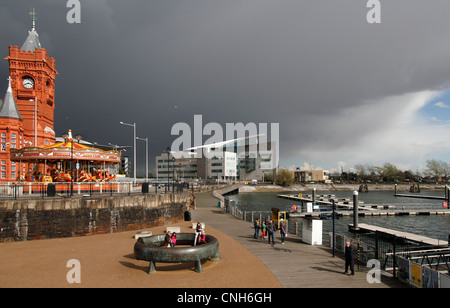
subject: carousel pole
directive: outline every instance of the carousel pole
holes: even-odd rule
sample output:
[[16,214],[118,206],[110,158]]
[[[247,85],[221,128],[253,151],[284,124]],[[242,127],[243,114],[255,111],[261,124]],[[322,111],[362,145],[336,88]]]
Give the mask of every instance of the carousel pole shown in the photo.
[[73,140],[71,131],[69,128],[69,137],[68,137],[70,142],[71,142],[71,171],[70,188],[70,195],[72,198],[73,194]]

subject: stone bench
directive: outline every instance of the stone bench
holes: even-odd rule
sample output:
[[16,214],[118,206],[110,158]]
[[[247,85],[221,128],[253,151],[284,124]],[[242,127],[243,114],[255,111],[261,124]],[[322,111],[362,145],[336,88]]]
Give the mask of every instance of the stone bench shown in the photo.
[[164,241],[165,235],[163,234],[147,237],[142,237],[137,240],[134,247],[134,253],[137,260],[142,260],[149,261],[148,273],[151,274],[156,271],[155,263],[159,262],[164,263],[195,262],[195,272],[202,273],[201,261],[209,259],[212,261],[220,261],[219,246],[218,240],[214,237],[206,234],[206,243],[192,247],[194,241],[195,235],[194,233],[181,233],[177,235],[177,246],[174,248],[164,247]]
[[173,226],[171,227],[166,227],[166,233],[169,232],[174,233],[172,232],[180,233],[180,227]]
[[134,236],[135,239],[137,239],[141,237],[153,236],[152,235],[152,231],[140,231],[142,232],[137,232]]

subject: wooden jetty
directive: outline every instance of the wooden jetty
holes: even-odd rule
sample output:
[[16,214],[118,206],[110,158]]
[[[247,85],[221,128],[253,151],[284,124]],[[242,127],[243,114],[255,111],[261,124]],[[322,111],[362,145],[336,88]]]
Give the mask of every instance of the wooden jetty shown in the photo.
[[[349,199],[336,199],[334,195],[316,195],[313,202],[312,196],[308,195],[302,196],[301,198],[297,195],[278,195],[278,197],[292,200],[302,202],[312,202],[316,205],[321,205],[332,206],[333,202],[330,200],[334,200],[336,208],[346,209],[350,210],[353,209],[353,202]],[[358,209],[372,211],[379,209],[385,209],[394,208],[393,206],[385,205],[364,205],[364,201],[358,201]]]
[[395,184],[394,189],[394,196],[397,197],[417,198],[428,199],[433,199],[446,201],[450,201],[449,198],[450,197],[449,190],[450,188],[446,185],[444,190],[445,194],[444,196],[425,195],[417,194],[401,194],[397,193],[397,184]]
[[[395,209],[395,206],[390,205],[368,204],[364,204],[361,200],[358,203],[358,217],[371,216],[396,216],[419,215],[450,215],[450,209],[446,208],[438,209],[440,208],[428,209],[417,209],[413,208],[409,209]],[[348,199],[335,199],[336,213],[340,216],[353,216],[353,203]],[[310,212],[288,212],[289,216],[293,218],[302,217],[318,217],[330,215],[333,211],[316,211]],[[330,198],[334,198],[334,195],[316,195],[314,201],[315,204],[322,205],[331,206],[332,202]],[[309,194],[301,197],[301,198],[297,195],[278,195],[278,197],[302,202],[314,202]]]
[[441,200],[446,201],[447,199],[447,197],[441,196],[421,195],[417,194],[416,195],[410,194],[394,194],[395,197],[403,197],[414,198],[431,199]]
[[358,226],[359,230],[365,232],[379,232],[390,235],[407,239],[407,240],[427,245],[436,246],[448,246],[448,241],[440,240],[419,235],[407,232],[398,231],[377,226],[367,224],[363,224],[359,223]]
[[[384,209],[373,209],[369,211],[364,211],[358,212],[358,217],[373,216],[389,216],[428,215],[450,215],[450,209],[404,209],[400,210]],[[315,218],[319,218],[323,216],[331,215],[332,211],[316,211],[312,212],[288,212],[289,217],[294,218],[311,217]],[[353,216],[353,211],[337,210],[336,209],[336,213],[340,216]]]

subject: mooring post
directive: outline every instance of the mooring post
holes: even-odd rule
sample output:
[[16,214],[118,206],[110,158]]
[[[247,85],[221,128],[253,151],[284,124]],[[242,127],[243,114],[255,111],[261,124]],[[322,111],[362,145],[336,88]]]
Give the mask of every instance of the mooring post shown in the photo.
[[354,223],[353,224],[353,228],[354,230],[358,230],[358,191],[355,190],[353,193],[353,219]]
[[449,188],[446,184],[445,189],[445,195],[447,198],[447,206],[449,206],[450,202],[450,186]]
[[397,184],[395,184],[394,187],[394,196],[397,195]]
[[312,199],[313,207],[315,204],[315,198],[316,192],[316,188],[313,188],[312,195]]

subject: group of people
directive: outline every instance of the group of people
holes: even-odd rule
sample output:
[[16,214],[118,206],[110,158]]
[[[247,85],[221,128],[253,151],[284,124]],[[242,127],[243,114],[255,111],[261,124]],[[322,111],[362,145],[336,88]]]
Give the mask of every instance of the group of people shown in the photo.
[[[198,222],[195,229],[195,234],[194,241],[193,245],[195,246],[198,244],[205,244],[206,242],[206,235],[203,227],[201,223],[199,222]],[[177,238],[176,232],[173,232],[167,231],[164,241],[164,245],[165,247],[174,248],[176,244]]]
[[[277,228],[276,224],[271,220],[267,221],[267,219],[264,221],[260,222],[258,218],[254,221],[255,234],[254,232],[254,238],[257,239],[261,238],[264,239],[268,238],[268,241],[270,245],[272,239],[272,244],[275,244],[274,237],[274,235],[276,231],[280,231],[281,239],[281,244],[284,244],[287,233],[286,226],[283,222],[280,224],[280,228]],[[261,229],[261,235],[258,234]]]
[[171,248],[175,247],[176,243],[176,241],[177,237],[176,232],[173,232],[167,231],[164,241],[164,246],[170,248]]
[[[260,222],[258,218],[254,222],[254,230],[255,228],[254,238],[257,239],[261,238],[264,239],[268,238],[269,243],[275,244],[274,239],[274,233],[278,230],[280,231],[281,239],[281,244],[284,244],[285,239],[287,235],[286,225],[282,222],[279,229],[275,225],[272,220],[267,221],[267,219]],[[354,251],[352,246],[350,242],[346,242],[345,253],[345,269],[344,274],[351,276],[355,275],[354,268]],[[350,273],[348,273],[348,268],[350,268]],[[261,235],[258,234],[261,229]]]

